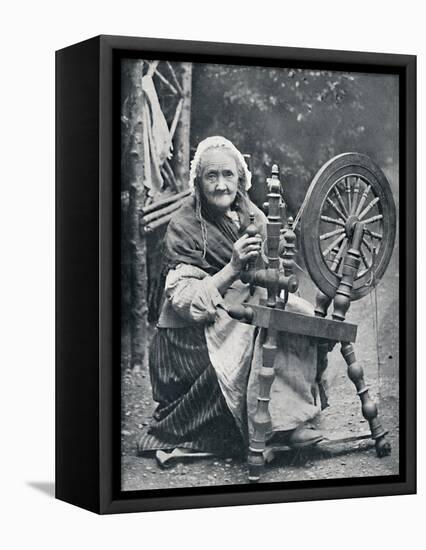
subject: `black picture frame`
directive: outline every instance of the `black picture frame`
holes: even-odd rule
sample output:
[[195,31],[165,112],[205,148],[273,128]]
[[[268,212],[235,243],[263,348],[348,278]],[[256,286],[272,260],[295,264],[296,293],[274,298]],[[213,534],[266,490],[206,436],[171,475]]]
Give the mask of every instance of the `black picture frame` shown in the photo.
[[[142,511],[404,494],[416,493],[416,56],[408,55],[322,50],[111,36],[102,35],[60,50],[56,54],[56,498],[101,514]],[[400,281],[400,470],[399,476],[217,487],[151,490],[133,492],[120,492],[120,375],[119,278],[120,207],[116,192],[119,175],[116,158],[118,128],[114,115],[118,93],[117,62],[122,56],[152,59],[183,60],[235,64],[249,64],[397,74],[400,78],[400,246],[401,250]]]

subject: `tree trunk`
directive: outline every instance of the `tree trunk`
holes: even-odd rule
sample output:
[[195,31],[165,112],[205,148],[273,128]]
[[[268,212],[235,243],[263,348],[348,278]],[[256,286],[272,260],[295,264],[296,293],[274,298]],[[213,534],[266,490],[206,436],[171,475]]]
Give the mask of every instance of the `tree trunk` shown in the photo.
[[131,359],[130,332],[130,306],[131,302],[130,293],[130,269],[131,263],[129,245],[129,225],[128,221],[129,207],[129,195],[128,191],[121,191],[121,265],[120,276],[121,290],[120,294],[121,310],[121,317],[120,321],[121,327],[121,365],[123,369],[129,368]]
[[174,170],[180,191],[188,187],[190,155],[190,134],[191,112],[192,71],[192,63],[184,61],[181,65],[181,77],[183,96],[183,103],[182,110],[176,130],[174,144]]
[[129,318],[130,330],[130,361],[131,367],[140,367],[147,362],[147,337],[148,333],[147,314],[147,277],[146,254],[146,240],[141,234],[139,226],[139,217],[146,200],[146,194],[144,184],[143,127],[142,108],[142,73],[144,61],[138,60],[126,60],[129,81],[128,94],[125,102],[128,119],[127,129],[128,133],[126,159],[129,195],[128,218],[129,251],[130,261],[130,314]]

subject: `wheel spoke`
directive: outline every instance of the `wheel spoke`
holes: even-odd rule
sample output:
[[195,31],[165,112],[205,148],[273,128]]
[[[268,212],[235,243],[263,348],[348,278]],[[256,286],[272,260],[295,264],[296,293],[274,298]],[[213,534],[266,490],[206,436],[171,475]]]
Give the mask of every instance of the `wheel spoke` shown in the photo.
[[333,189],[334,192],[338,202],[339,202],[339,204],[346,217],[348,217],[348,212],[338,189],[337,184]]
[[[356,268],[354,275],[354,283],[350,293],[351,301],[359,300],[373,291],[392,259],[392,253],[398,229],[398,219],[393,190],[386,176],[374,160],[361,153],[344,153],[328,161],[315,175],[310,185],[303,203],[303,209],[300,226],[300,241],[308,273],[321,292],[327,296],[334,296],[339,290],[344,292],[347,272],[351,266]],[[352,243],[356,248],[351,250]]]
[[379,197],[375,197],[362,212],[358,216],[359,220],[362,220],[363,218],[374,206],[380,200]]
[[365,227],[365,231],[367,231],[370,236],[378,240],[382,240],[383,239],[383,235],[373,231],[371,231],[366,228]]
[[372,249],[371,242],[370,244],[364,236],[363,235],[362,241],[363,243],[369,251],[371,253],[372,253]]
[[352,211],[351,192],[351,184],[348,176],[346,179],[345,177],[345,186],[347,197],[348,204],[348,208],[347,211],[350,212]]
[[371,188],[371,185],[367,185],[362,195],[356,211],[355,214],[357,217],[361,211],[366,200],[368,195]]
[[334,247],[340,243],[341,243],[342,240],[345,239],[346,235],[347,234],[343,233],[333,241],[323,252],[323,257],[325,257],[331,252]]
[[359,250],[361,257],[362,260],[367,269],[367,270],[371,268],[372,264],[372,261],[370,264],[368,261],[363,250],[362,249],[362,245],[359,249]]
[[338,251],[333,259],[333,260],[330,267],[331,271],[335,272],[338,268],[342,258],[344,250],[346,246],[347,241],[346,237],[341,243]]
[[345,231],[343,228],[339,228],[335,230],[324,234],[319,237],[321,242],[322,241],[332,237],[340,234],[344,232]]
[[373,223],[382,219],[383,219],[383,215],[381,214],[379,214],[377,215],[362,221],[364,224],[368,224]]
[[344,227],[345,227],[345,223],[341,220],[340,219],[336,219],[323,215],[321,215],[321,220],[326,222]]
[[351,215],[354,215],[357,209],[357,205],[359,196],[360,186],[360,179],[357,177],[354,187],[354,194],[352,204]]
[[342,218],[345,222],[347,218],[347,216],[341,212],[337,206],[332,200],[331,198],[327,197],[327,201],[330,205],[333,208],[340,218]]

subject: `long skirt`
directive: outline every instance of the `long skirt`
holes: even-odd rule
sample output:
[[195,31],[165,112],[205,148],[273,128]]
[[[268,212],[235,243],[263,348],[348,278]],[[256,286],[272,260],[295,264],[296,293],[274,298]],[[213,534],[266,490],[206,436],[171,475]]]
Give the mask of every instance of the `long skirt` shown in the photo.
[[139,452],[181,447],[228,456],[244,455],[247,450],[247,445],[227,405],[219,385],[215,371],[210,361],[203,327],[194,326],[189,328],[158,328],[150,347],[149,362],[150,376],[154,401],[158,403],[149,428],[143,433],[139,442]]

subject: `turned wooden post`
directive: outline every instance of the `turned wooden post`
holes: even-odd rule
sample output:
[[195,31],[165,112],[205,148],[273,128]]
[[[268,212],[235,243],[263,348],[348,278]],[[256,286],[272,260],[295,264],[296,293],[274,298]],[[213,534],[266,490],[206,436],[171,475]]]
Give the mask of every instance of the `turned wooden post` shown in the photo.
[[293,223],[294,221],[292,217],[288,217],[287,226],[284,232],[284,248],[283,263],[282,261],[285,276],[289,276],[293,274],[294,270],[294,259],[296,244],[296,235],[293,230]]
[[[318,385],[321,407],[322,410],[329,406],[327,395],[322,381],[322,377],[328,365],[328,353],[331,351],[335,344],[334,342],[319,339],[317,342],[317,368],[316,381]],[[316,297],[316,306],[314,312],[316,317],[326,318],[329,307],[332,301],[331,298],[320,291],[318,291]]]
[[[385,437],[388,432],[383,429],[378,418],[378,410],[376,405],[369,395],[368,389],[365,383],[363,370],[361,366],[357,364],[354,349],[352,345],[342,341],[341,348],[341,353],[347,365],[347,372],[348,376],[355,386],[362,405],[362,414],[369,424],[372,437],[375,441],[376,452],[379,457],[389,455],[391,451],[391,447],[389,442],[385,441]],[[334,301],[333,319],[341,321],[345,320],[346,313],[350,305],[351,294],[355,278],[359,268],[361,260],[361,256],[359,251],[364,231],[364,225],[360,222],[355,222],[353,229],[353,234],[351,246],[347,252],[344,261],[342,276]]]
[[314,312],[317,317],[325,318],[327,315],[328,309],[332,301],[332,298],[331,298],[320,291],[318,291],[316,295],[316,304]]
[[353,230],[353,234],[351,246],[347,252],[344,261],[341,281],[335,295],[333,305],[334,306],[333,317],[336,320],[344,321],[351,302],[351,294],[355,278],[359,268],[361,257],[359,250],[363,235],[364,229],[363,224],[359,222],[355,222]]
[[272,170],[272,176],[269,181],[268,206],[267,241],[268,272],[270,270],[268,279],[269,279],[267,287],[268,296],[267,303],[268,307],[275,307],[279,291],[278,287],[279,247],[281,224],[281,217],[280,206],[281,200],[279,174],[277,165],[273,165]]
[[[248,459],[249,481],[254,482],[259,481],[261,469],[264,465],[264,453],[266,446],[266,434],[272,430],[271,416],[269,411],[270,391],[275,375],[274,364],[277,351],[277,331],[268,327],[266,335],[266,340],[262,347],[262,365],[259,375],[259,392],[257,402],[257,408],[253,420],[253,434],[250,441]],[[281,224],[281,211],[280,207],[281,201],[278,165],[272,165],[272,176],[269,181],[268,198],[267,250],[268,264],[265,280],[268,295],[267,306],[275,308],[280,290],[279,283],[279,248]]]
[[[285,229],[283,233],[284,239],[284,253],[282,257],[282,262],[285,276],[288,277],[292,276],[294,272],[294,266],[295,264],[294,259],[296,244],[296,235],[293,230],[293,218],[289,217],[287,221]],[[287,304],[289,294],[288,290],[285,290],[284,295],[284,304]]]
[[[247,276],[250,281],[250,294],[252,295],[254,294],[255,286],[253,282],[255,269],[257,260],[256,258],[251,258],[247,263],[245,270]],[[250,212],[249,216],[250,222],[245,231],[249,238],[254,237],[258,234],[258,227],[254,224],[255,216],[253,212]]]
[[347,364],[347,372],[348,376],[355,386],[359,397],[361,401],[363,417],[368,421],[372,437],[375,441],[376,454],[379,457],[390,455],[391,449],[390,443],[384,439],[388,432],[382,428],[378,415],[378,410],[376,404],[369,395],[368,389],[365,383],[363,370],[361,366],[357,364],[354,349],[352,345],[348,343],[342,343],[341,348],[341,352]]
[[266,446],[266,434],[272,430],[271,416],[269,411],[270,389],[275,376],[274,369],[274,364],[277,351],[277,340],[276,331],[268,328],[266,340],[262,347],[262,366],[258,375],[259,385],[259,392],[256,412],[252,420],[253,428],[253,433],[250,441],[248,459],[249,481],[254,482],[259,480],[261,471],[264,465],[264,453]]

